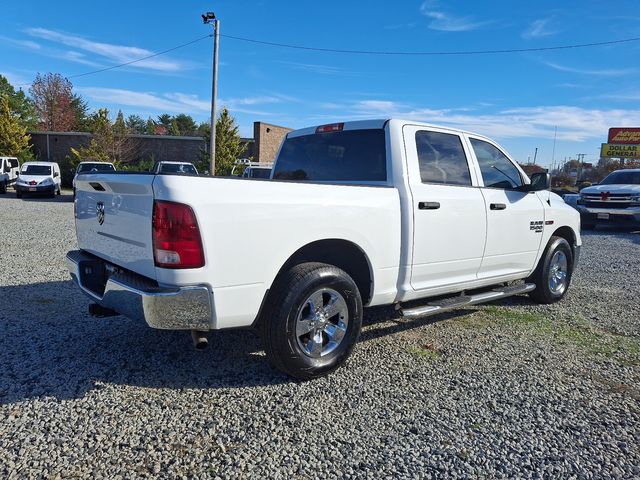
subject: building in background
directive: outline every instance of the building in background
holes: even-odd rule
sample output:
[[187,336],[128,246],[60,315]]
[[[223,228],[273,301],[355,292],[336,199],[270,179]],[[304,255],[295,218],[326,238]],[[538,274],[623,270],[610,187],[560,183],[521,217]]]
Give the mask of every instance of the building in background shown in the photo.
[[[203,137],[194,136],[147,135],[133,134],[127,136],[135,141],[135,156],[137,160],[152,159],[156,161],[182,161],[195,163],[199,160],[202,151],[206,149],[206,142]],[[30,133],[33,152],[37,159],[62,163],[65,159],[71,155],[71,148],[78,149],[89,144],[92,134],[83,132],[58,132],[36,131]],[[253,159],[253,161],[269,163],[273,162],[281,142],[285,136],[291,129],[263,122],[254,122],[254,138],[241,138],[246,147],[243,157]]]

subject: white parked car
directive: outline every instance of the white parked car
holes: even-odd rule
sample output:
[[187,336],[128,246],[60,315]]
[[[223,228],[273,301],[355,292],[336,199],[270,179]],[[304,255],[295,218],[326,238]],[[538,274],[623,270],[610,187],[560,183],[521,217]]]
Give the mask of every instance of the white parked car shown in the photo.
[[15,157],[0,157],[0,193],[6,193],[9,186],[14,185],[18,175],[20,166],[19,160]]
[[60,168],[58,164],[54,162],[25,162],[22,166],[18,177],[15,184],[16,195],[19,199],[25,194],[47,194],[52,197],[61,194],[61,183]]
[[90,174],[100,172],[116,172],[115,166],[109,162],[104,162],[84,161],[86,162],[81,162],[77,165],[76,169],[72,183],[74,197],[75,197],[76,185],[75,185],[77,176],[80,174]]
[[261,332],[268,357],[276,367],[296,378],[309,379],[330,373],[348,358],[360,334],[363,307],[393,303],[407,318],[424,316],[528,292],[536,302],[551,303],[562,299],[568,290],[581,247],[578,212],[548,190],[549,174],[538,173],[529,178],[496,142],[479,135],[411,121],[371,120],[317,126],[287,133],[273,167],[272,182],[245,182],[230,178],[137,174],[100,174],[77,180],[76,229],[79,249],[66,255],[72,277],[94,303],[93,313],[105,315],[118,313],[147,322],[153,328],[191,330],[197,345],[204,343],[204,331],[253,326]]

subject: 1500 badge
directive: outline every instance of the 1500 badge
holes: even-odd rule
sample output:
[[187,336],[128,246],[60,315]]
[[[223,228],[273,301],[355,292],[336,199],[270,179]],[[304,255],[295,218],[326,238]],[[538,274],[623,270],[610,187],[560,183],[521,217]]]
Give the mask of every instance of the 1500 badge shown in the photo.
[[535,232],[536,233],[542,233],[543,231],[544,225],[544,221],[531,221],[530,224],[530,230]]

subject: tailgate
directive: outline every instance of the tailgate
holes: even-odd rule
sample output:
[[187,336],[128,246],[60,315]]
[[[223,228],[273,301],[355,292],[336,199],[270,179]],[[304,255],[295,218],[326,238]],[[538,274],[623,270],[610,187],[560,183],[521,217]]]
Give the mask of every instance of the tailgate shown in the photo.
[[153,183],[155,176],[151,174],[138,173],[134,174],[124,173],[96,174],[78,175],[76,182],[76,191],[75,208],[77,240],[79,248],[119,266],[153,279],[156,278],[152,245]]

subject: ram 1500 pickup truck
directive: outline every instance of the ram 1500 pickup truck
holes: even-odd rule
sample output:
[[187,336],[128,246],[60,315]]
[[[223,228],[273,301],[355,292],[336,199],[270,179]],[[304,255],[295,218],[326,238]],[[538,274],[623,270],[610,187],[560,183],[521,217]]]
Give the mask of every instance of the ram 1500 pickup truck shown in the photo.
[[582,189],[575,207],[581,213],[582,229],[593,229],[598,225],[613,225],[635,227],[640,226],[640,169],[627,169],[611,172],[600,184]]
[[204,331],[251,326],[260,330],[268,358],[278,368],[295,378],[308,379],[329,373],[347,360],[359,336],[364,307],[393,303],[405,317],[418,317],[523,293],[544,304],[559,301],[567,292],[581,247],[579,213],[548,190],[548,174],[536,174],[530,179],[499,145],[484,136],[420,123],[395,119],[345,122],[290,131],[281,145],[269,180],[121,173],[78,175],[75,213],[78,249],[67,254],[71,276],[94,303],[94,314],[120,314],[144,321],[153,328],[191,330],[195,341],[203,343]]

